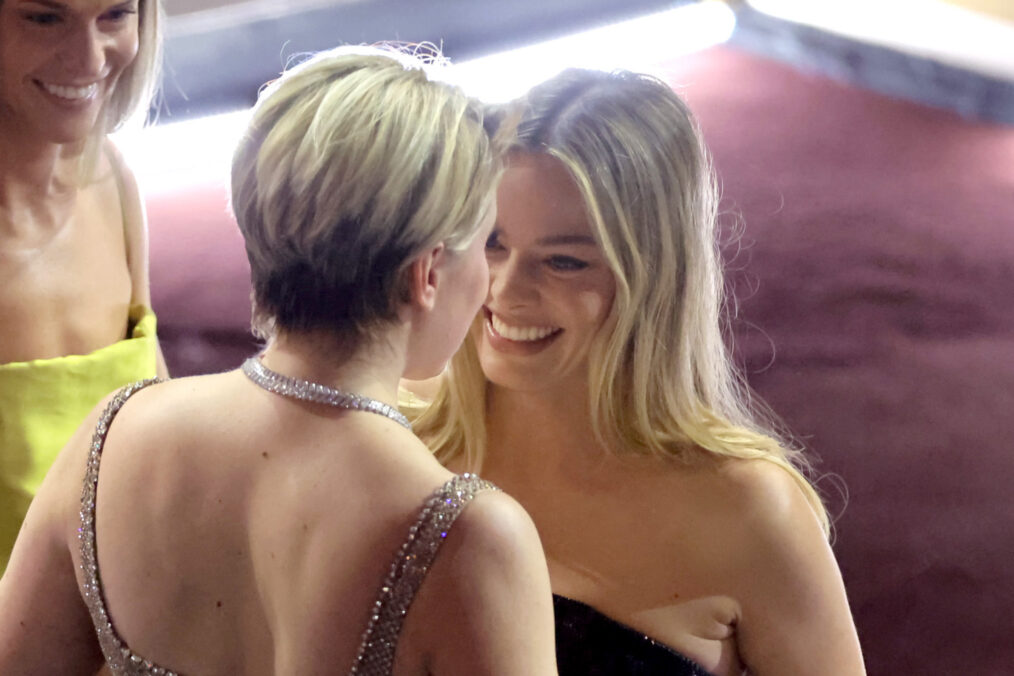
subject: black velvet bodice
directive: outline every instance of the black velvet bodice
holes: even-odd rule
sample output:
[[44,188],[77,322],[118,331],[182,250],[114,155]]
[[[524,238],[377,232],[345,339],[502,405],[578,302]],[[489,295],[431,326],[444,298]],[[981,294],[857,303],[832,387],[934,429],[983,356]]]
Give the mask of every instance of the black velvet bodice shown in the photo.
[[665,645],[611,618],[582,602],[554,594],[557,657],[560,676],[711,676],[708,672],[688,658]]

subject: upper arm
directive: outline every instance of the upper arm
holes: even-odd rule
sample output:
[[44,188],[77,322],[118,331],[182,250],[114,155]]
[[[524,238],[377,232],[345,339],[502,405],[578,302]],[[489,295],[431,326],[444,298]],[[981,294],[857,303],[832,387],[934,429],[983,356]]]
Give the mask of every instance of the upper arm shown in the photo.
[[527,513],[509,495],[488,492],[480,494],[458,519],[431,572],[435,579],[427,581],[420,593],[424,606],[445,620],[430,623],[424,639],[429,646],[431,673],[442,676],[446,674],[492,674],[536,676],[556,673],[552,600],[547,567],[535,527]]
[[742,610],[736,630],[737,642],[742,658],[752,674],[788,676],[799,674],[856,675],[865,673],[860,647],[840,572],[817,517],[793,479],[782,468],[761,461],[746,469],[743,477],[743,526],[731,578],[738,587],[736,592]]
[[15,545],[8,567],[0,583],[0,652],[0,674],[42,674],[95,673],[103,661],[89,613],[80,594],[77,575],[76,532],[81,490],[91,433],[107,401],[103,401],[80,426],[56,460],[31,504]]

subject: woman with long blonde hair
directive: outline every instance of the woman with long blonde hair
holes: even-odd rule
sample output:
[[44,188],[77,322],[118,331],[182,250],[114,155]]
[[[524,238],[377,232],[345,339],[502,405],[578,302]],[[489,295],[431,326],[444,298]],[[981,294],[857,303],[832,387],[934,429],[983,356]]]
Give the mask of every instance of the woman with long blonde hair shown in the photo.
[[548,559],[556,609],[557,649],[561,674],[668,674],[855,675],[865,671],[841,576],[828,543],[829,517],[807,476],[804,456],[769,428],[731,362],[723,337],[723,283],[715,230],[717,197],[713,171],[690,110],[665,83],[644,75],[571,70],[533,89],[524,101],[525,113],[498,192],[499,216],[486,248],[491,280],[487,301],[433,401],[413,424],[448,467],[481,472],[517,498],[535,520]]

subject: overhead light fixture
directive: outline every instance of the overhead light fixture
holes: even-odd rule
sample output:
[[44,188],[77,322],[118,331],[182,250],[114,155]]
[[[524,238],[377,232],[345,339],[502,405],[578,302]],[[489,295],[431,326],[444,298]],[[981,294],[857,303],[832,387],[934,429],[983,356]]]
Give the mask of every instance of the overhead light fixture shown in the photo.
[[[672,9],[434,70],[434,77],[460,85],[468,94],[492,103],[505,101],[520,96],[532,86],[568,67],[580,67],[605,70],[618,69],[651,72],[672,58],[726,41],[735,27],[735,15],[726,3],[716,0],[705,0],[678,6]],[[114,137],[147,194],[154,194],[176,191],[187,186],[215,184],[227,185],[232,152],[244,130],[250,111],[230,113],[117,133]]]
[[803,24],[858,40],[906,52],[1005,79],[1014,80],[1014,23],[991,17],[939,0],[747,0],[749,5],[759,11],[784,20]]

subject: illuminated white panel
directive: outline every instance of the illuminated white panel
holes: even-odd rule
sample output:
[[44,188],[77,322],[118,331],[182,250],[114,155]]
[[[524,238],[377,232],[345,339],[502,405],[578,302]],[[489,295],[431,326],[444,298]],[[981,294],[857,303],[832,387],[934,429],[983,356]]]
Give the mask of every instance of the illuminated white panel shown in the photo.
[[145,194],[170,192],[189,186],[219,183],[228,186],[232,153],[245,129],[250,110],[236,112],[133,130],[124,130],[113,135],[113,139],[137,177]]
[[[702,49],[728,40],[735,26],[735,13],[723,2],[708,0],[635,19],[442,68],[434,67],[433,76],[460,85],[470,94],[491,102],[501,102],[519,96],[532,86],[568,67],[607,69],[623,68],[648,73],[660,63],[679,55]],[[114,137],[147,194],[176,191],[190,186],[216,184],[227,186],[232,152],[245,127],[249,110],[116,133]]]
[[468,93],[491,103],[503,102],[518,97],[534,85],[549,78],[568,67],[579,67],[603,70],[624,69],[649,73],[665,60],[725,42],[735,29],[735,13],[723,2],[709,0],[516,49],[453,65],[444,79],[459,85]]
[[827,31],[978,71],[1005,79],[1014,79],[1014,24],[961,8],[939,0],[748,0],[749,4],[759,11],[787,20],[812,26]]

